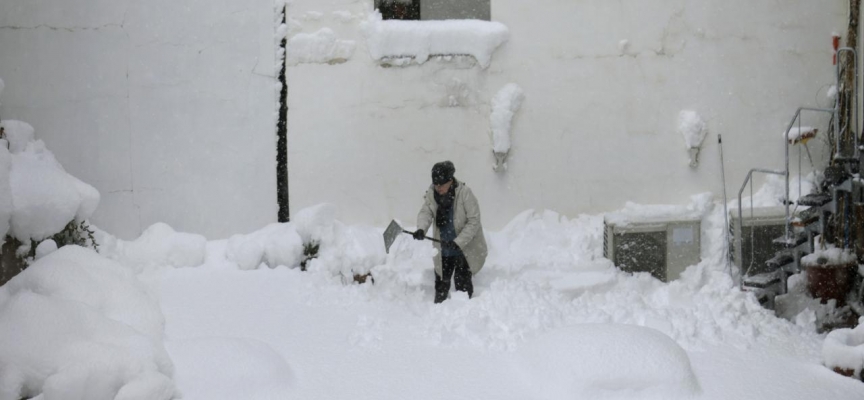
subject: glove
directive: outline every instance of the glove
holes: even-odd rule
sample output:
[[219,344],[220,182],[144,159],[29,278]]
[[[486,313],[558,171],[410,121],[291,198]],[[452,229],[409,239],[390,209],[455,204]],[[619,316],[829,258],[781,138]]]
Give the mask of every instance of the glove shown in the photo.
[[425,231],[422,229],[417,229],[412,235],[415,240],[423,240],[425,237]]

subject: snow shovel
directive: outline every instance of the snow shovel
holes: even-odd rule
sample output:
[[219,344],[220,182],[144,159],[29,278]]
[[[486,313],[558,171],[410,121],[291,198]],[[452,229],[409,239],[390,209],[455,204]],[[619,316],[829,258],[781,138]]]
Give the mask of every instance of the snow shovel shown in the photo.
[[[403,229],[395,220],[393,220],[383,234],[386,252],[388,253],[391,246],[395,241],[399,234],[402,233],[412,234],[415,233]],[[427,236],[423,236],[427,239],[436,242],[441,242],[438,240]]]

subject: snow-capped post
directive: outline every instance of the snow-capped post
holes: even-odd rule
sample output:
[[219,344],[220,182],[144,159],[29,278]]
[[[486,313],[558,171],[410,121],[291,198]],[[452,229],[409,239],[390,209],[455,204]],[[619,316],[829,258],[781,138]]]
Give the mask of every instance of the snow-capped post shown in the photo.
[[495,163],[493,170],[497,171],[507,168],[506,159],[509,153],[511,145],[511,139],[512,121],[517,111],[519,110],[524,99],[524,93],[521,87],[513,82],[504,86],[495,96],[491,102],[490,125],[492,137],[492,150],[495,157]]
[[684,110],[679,113],[678,122],[678,130],[684,138],[689,154],[690,167],[698,167],[698,155],[703,141],[707,135],[707,127],[705,122],[699,114],[694,111],[688,110]]

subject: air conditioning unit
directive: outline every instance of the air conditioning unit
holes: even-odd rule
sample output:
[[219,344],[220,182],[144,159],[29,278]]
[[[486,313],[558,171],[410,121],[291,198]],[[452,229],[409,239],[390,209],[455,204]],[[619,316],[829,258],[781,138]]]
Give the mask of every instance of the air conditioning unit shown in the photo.
[[686,268],[700,262],[700,247],[701,219],[693,217],[673,220],[655,221],[619,221],[606,217],[604,221],[604,257],[610,260],[620,269],[627,272],[648,272],[659,280],[666,282],[677,279]]
[[753,208],[751,213],[750,207],[745,207],[742,211],[742,220],[739,221],[738,208],[730,209],[729,216],[733,262],[742,272],[746,271],[748,275],[756,275],[773,271],[765,262],[774,257],[781,250],[785,248],[783,244],[774,243],[775,239],[783,237],[785,233],[785,207],[767,207]]

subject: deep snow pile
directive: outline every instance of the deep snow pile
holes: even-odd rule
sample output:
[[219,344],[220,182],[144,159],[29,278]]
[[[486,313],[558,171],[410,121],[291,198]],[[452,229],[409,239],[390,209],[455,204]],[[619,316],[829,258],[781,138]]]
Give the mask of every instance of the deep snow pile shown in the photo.
[[[664,284],[647,274],[626,274],[602,256],[603,215],[568,217],[549,211],[524,211],[499,232],[485,232],[491,252],[485,269],[475,277],[475,298],[454,292],[444,304],[432,304],[434,247],[402,234],[385,254],[380,228],[343,225],[334,206],[325,204],[299,211],[290,223],[272,224],[258,231],[208,243],[198,235],[176,232],[165,224],[156,224],[134,241],[122,241],[100,231],[104,259],[82,248],[66,247],[47,256],[0,290],[0,360],[11,360],[12,371],[44,371],[30,380],[6,380],[5,393],[46,394],[77,390],[86,397],[123,388],[130,398],[170,398],[175,395],[171,377],[190,399],[318,397],[333,398],[392,395],[388,398],[452,398],[470,387],[493,398],[728,398],[739,389],[729,371],[749,368],[743,354],[754,350],[772,367],[750,373],[758,378],[744,390],[758,390],[778,367],[788,365],[802,383],[812,375],[818,384],[772,388],[824,396],[835,374],[819,375],[822,339],[810,324],[788,322],[761,308],[753,296],[738,290],[724,261],[723,208],[707,195],[694,196],[688,206],[651,206],[630,204],[614,216],[619,222],[688,216],[702,219],[702,263],[689,268],[679,280]],[[775,206],[776,187],[757,191],[755,203]],[[159,293],[162,310],[145,294],[137,278]],[[351,274],[373,274],[375,284],[354,284]],[[845,385],[836,398],[855,398],[856,386]],[[73,334],[60,337],[55,331],[61,320]],[[28,313],[40,313],[36,322],[22,321]],[[162,344],[164,312],[169,340]],[[731,359],[713,362],[711,358],[730,354]],[[319,250],[314,259],[308,250],[316,245]],[[76,368],[59,368],[74,359]],[[23,331],[3,328],[9,326],[25,326]]]
[[[299,211],[289,223],[273,223],[255,232],[234,235],[226,240],[209,242],[201,235],[174,231],[168,224],[158,223],[146,229],[139,238],[132,241],[124,241],[100,230],[97,238],[103,255],[131,268],[136,272],[142,272],[163,267],[197,267],[209,261],[209,265],[225,264],[243,270],[252,270],[264,267],[275,268],[280,266],[296,268],[308,258],[306,266],[310,271],[324,271],[335,276],[350,277],[354,274],[366,274],[371,268],[384,262],[385,256],[381,242],[381,230],[373,227],[349,226],[337,220],[337,209],[329,204],[322,204]],[[307,246],[319,248],[317,254],[307,256],[304,252]]]
[[75,246],[66,246],[34,263],[0,289],[0,400],[12,400],[42,394],[42,399],[106,399],[143,400],[174,398],[173,365],[163,345],[164,319],[158,304],[139,283],[131,271],[87,249]]
[[[631,325],[609,324],[589,324],[585,325],[574,325],[551,332],[519,349],[518,356],[523,360],[517,364],[524,367],[526,377],[533,384],[569,398],[630,398],[634,397],[681,398],[691,397],[700,393],[700,388],[686,352],[667,336],[655,330]],[[575,360],[591,360],[591,362],[572,362]]]

